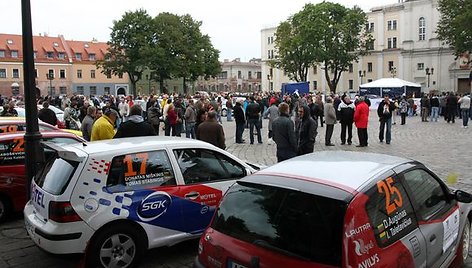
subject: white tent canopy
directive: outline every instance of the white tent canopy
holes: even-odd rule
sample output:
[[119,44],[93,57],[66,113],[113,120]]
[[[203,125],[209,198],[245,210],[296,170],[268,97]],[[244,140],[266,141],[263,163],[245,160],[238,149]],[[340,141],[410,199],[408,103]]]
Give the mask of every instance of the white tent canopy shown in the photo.
[[406,86],[409,87],[421,87],[421,85],[407,81],[397,78],[383,78],[364,84],[360,85],[360,88],[401,88]]

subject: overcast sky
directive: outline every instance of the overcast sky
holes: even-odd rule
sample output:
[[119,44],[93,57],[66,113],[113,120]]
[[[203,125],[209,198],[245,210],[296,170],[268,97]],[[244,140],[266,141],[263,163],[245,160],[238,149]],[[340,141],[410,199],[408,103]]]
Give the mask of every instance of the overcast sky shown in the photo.
[[[189,14],[196,20],[202,21],[201,31],[210,36],[213,44],[220,51],[220,60],[239,58],[244,61],[261,57],[261,42],[260,31],[264,28],[276,26],[282,21],[303,8],[304,4],[309,2],[318,3],[322,1],[292,0],[278,1],[272,0],[243,0],[229,1],[207,0],[170,0],[165,1],[157,0],[83,0],[79,1],[63,0],[30,0],[32,7],[33,34],[47,33],[51,36],[63,35],[68,40],[90,41],[94,38],[104,42],[108,41],[111,28],[114,20],[120,20],[125,11],[134,11],[141,8],[145,9],[153,17],[162,12],[170,12],[180,15]],[[21,34],[21,1],[9,1],[3,4],[0,13],[0,33]],[[368,0],[364,1],[342,0],[331,0],[350,7],[357,3],[365,12],[376,6],[394,4],[398,0]]]

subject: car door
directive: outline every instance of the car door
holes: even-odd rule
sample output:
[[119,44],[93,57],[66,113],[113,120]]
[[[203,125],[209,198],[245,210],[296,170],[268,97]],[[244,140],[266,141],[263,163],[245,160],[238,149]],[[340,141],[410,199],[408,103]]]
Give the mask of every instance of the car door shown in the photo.
[[174,149],[173,151],[183,178],[184,184],[180,188],[180,195],[184,200],[182,208],[182,212],[187,232],[192,233],[201,233],[208,225],[212,217],[216,207],[229,186],[233,184],[236,179],[240,179],[246,175],[246,171],[245,167],[233,159],[219,152],[209,149],[190,149]]
[[355,212],[354,215],[360,219],[359,224],[352,226],[346,232],[346,236],[353,241],[347,245],[352,246],[352,250],[348,250],[349,260],[354,259],[356,262],[351,262],[353,267],[371,267],[375,265],[382,267],[390,267],[393,263],[397,263],[399,267],[426,267],[426,253],[425,248],[426,244],[422,233],[419,228],[412,204],[397,174],[391,171],[379,176],[377,180],[368,187],[365,193],[368,199],[365,204],[365,209],[367,213],[369,222],[366,224],[362,218],[363,212]]
[[426,241],[427,261],[427,267],[441,267],[445,262],[449,262],[453,255],[454,248],[459,238],[459,208],[457,202],[450,197],[447,189],[443,183],[429,171],[420,167],[416,167],[405,171],[401,173],[403,183],[412,201],[418,221],[419,227]]

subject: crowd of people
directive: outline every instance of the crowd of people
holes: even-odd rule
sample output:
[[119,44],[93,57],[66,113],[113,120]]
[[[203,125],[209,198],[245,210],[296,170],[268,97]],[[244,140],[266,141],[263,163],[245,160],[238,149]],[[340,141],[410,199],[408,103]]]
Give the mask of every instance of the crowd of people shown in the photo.
[[[226,148],[225,134],[222,125],[222,109],[226,110],[227,121],[234,121],[236,126],[235,139],[236,144],[244,144],[243,133],[247,127],[249,131],[249,143],[254,144],[257,137],[257,144],[262,144],[262,118],[268,118],[268,143],[276,143],[278,162],[296,156],[313,152],[319,127],[325,126],[325,146],[336,146],[332,141],[335,125],[340,123],[341,133],[340,137],[341,145],[353,145],[353,124],[357,129],[358,147],[368,147],[368,135],[367,131],[371,104],[369,99],[359,96],[352,100],[349,95],[334,95],[326,96],[324,101],[320,94],[307,94],[302,96],[294,94],[284,96],[279,93],[254,93],[242,98],[236,98],[230,95],[205,95],[185,96],[178,94],[169,95],[165,94],[140,97],[122,96],[117,97],[110,95],[89,98],[77,95],[71,97],[41,98],[37,102],[43,106],[38,115],[41,120],[55,126],[58,121],[54,112],[48,109],[51,104],[64,110],[65,128],[80,129],[85,140],[90,141],[129,137],[158,135],[163,132],[165,136],[179,136],[206,141],[222,149]],[[437,122],[439,116],[444,116],[445,121],[454,123],[457,116],[462,119],[464,128],[468,128],[468,119],[472,117],[470,96],[468,94],[460,96],[452,93],[445,93],[440,96],[436,94],[425,94],[421,97],[419,110],[423,122]],[[406,117],[415,116],[418,109],[412,97],[402,96],[393,99],[385,94],[376,111],[380,124],[378,137],[380,142],[392,143],[391,127],[396,123],[396,116],[401,115],[401,125],[406,124]],[[16,116],[15,101],[0,98],[3,109],[1,116]]]

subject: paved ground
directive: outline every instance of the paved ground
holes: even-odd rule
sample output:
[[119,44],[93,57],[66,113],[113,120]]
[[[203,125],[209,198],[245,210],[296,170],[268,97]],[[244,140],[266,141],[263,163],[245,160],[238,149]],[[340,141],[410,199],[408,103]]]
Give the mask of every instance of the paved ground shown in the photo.
[[[354,132],[353,145],[340,145],[339,130],[340,124],[336,125],[332,140],[337,146],[329,147],[324,147],[324,134],[325,128],[318,128],[318,136],[314,151],[331,150],[339,150],[360,151],[382,153],[416,159],[424,163],[444,180],[447,181],[448,176],[452,178],[457,177],[457,182],[449,185],[451,186],[472,192],[472,134],[472,129],[461,129],[461,120],[456,120],[456,124],[448,124],[441,120],[437,123],[427,122],[421,122],[420,117],[408,118],[405,126],[393,125],[392,141],[390,145],[378,142],[378,122],[372,113],[369,124],[369,148],[358,148],[353,146],[359,142]],[[0,225],[0,268],[7,267],[25,267],[32,266],[36,268],[45,267],[80,267],[81,255],[56,256],[45,253],[35,247],[26,235],[23,225],[22,215],[19,215],[10,221]],[[141,267],[149,268],[154,267],[164,268],[191,267],[193,259],[196,254],[197,241],[189,241],[170,248],[160,248],[149,251],[143,259]],[[275,151],[275,144],[267,144],[267,119],[264,123],[262,145],[234,144],[235,123],[223,121],[227,139],[227,150],[242,159],[270,166],[276,162]],[[249,143],[248,129],[244,132],[244,137]],[[465,266],[472,268],[472,263]],[[338,172],[347,172],[343,169]],[[397,117],[397,122],[401,121]]]

